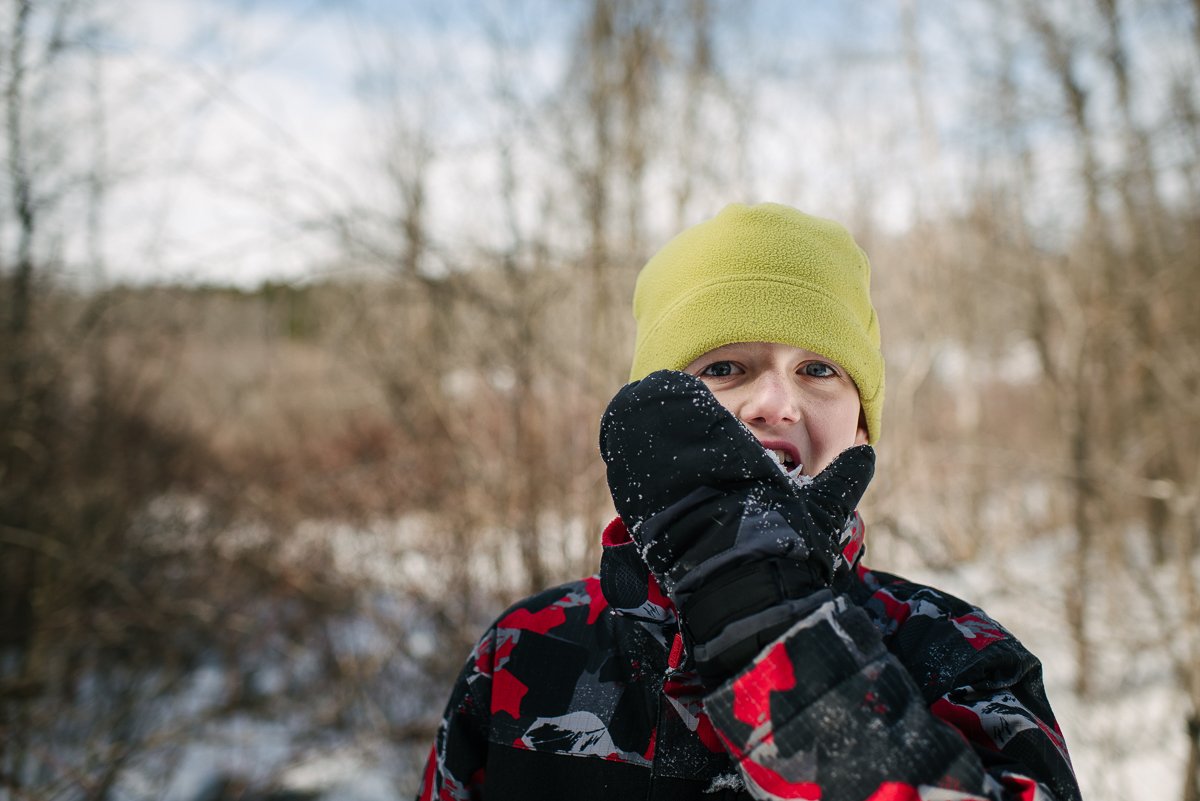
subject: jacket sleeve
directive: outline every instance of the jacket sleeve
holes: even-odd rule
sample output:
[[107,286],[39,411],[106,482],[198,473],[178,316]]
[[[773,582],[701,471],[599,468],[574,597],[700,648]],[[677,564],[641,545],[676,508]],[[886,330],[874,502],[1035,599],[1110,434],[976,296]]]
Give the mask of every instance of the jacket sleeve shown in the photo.
[[1079,791],[1041,685],[1040,663],[1014,639],[976,609],[957,617],[925,599],[914,615],[890,635],[891,651],[865,610],[839,595],[805,617],[758,656],[751,666],[708,696],[705,707],[753,797],[765,799],[821,799],[827,801],[945,801],[982,798],[991,801],[1079,801]]
[[487,749],[494,653],[497,635],[494,626],[478,641],[457,679],[452,691],[425,767],[417,801],[464,801],[482,798]]

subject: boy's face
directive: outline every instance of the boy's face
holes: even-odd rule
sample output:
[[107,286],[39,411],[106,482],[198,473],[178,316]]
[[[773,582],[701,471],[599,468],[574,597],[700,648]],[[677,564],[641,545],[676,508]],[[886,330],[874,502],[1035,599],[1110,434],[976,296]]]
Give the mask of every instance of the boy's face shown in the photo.
[[789,345],[761,342],[728,344],[708,352],[689,364],[684,371],[702,379],[721,404],[745,424],[765,447],[782,455],[789,470],[799,463],[804,465],[803,474],[813,476],[820,472],[844,449],[868,441],[856,385],[838,364],[813,352]]

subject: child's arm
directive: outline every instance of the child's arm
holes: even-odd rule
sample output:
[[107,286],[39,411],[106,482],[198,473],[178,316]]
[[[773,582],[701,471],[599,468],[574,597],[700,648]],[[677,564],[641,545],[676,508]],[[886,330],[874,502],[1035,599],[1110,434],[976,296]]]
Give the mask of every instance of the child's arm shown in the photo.
[[460,801],[482,798],[487,746],[487,722],[490,712],[492,673],[492,655],[495,650],[496,631],[493,627],[479,640],[455,684],[427,762],[416,801],[430,801],[445,799]]
[[[714,400],[700,381],[681,373],[659,372],[623,388],[608,407],[601,424],[601,446],[615,505],[648,567],[680,612],[682,637],[706,686],[714,688],[704,705],[755,797],[844,801],[951,801],[958,798],[1021,801],[1074,801],[1079,795],[1041,689],[1038,663],[1005,632],[986,642],[964,635],[952,613],[930,600],[908,619],[879,627],[845,593],[852,589],[834,557],[838,534],[871,478],[873,459],[869,449],[850,448],[806,487],[796,488],[784,478],[751,434]],[[1040,699],[1034,713],[1022,698]],[[889,630],[890,648],[885,645],[880,630]],[[934,621],[923,629],[917,617]]]
[[[1080,796],[1062,741],[1045,698],[1038,661],[997,625],[996,636],[977,649],[951,616],[954,600],[924,588],[920,613],[894,634],[892,654],[865,611],[840,595],[799,621],[786,635],[763,651],[747,669],[711,694],[704,705],[732,757],[737,761],[751,793],[758,798],[819,798],[823,801],[901,801],[969,799],[1004,801],[1075,801]],[[946,599],[946,606],[937,610],[933,595]],[[988,620],[975,610],[974,621]]]

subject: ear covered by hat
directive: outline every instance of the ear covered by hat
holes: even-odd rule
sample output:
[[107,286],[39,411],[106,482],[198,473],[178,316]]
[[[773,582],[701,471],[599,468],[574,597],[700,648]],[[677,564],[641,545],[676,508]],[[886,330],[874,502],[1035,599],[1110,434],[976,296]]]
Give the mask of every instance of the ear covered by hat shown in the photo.
[[871,444],[879,438],[884,392],[884,369],[877,316],[869,298],[870,263],[844,227],[832,221],[813,217],[786,206],[768,203],[751,206],[730,204],[714,218],[683,231],[652,257],[639,274],[634,297],[637,336],[630,381],[639,379],[658,369],[680,370],[708,351],[731,343],[763,341],[791,345],[820,354],[843,367],[858,388]]

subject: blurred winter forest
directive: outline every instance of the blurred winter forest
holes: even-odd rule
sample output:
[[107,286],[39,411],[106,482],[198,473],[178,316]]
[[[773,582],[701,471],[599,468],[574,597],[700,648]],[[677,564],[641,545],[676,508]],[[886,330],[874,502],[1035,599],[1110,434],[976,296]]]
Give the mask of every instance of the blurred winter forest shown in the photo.
[[[880,469],[865,504],[871,565],[943,585],[992,611],[1039,653],[1087,799],[1200,798],[1200,0],[807,0],[664,0],[123,3],[119,0],[2,0],[0,29],[0,800],[392,798],[412,795],[451,681],[482,626],[521,594],[595,571],[600,527],[612,515],[596,445],[599,412],[628,374],[631,284],[643,260],[671,234],[735,201],[777,200],[847,223],[871,256],[889,371]],[[250,98],[244,86],[273,59],[305,59],[304,31],[338,43],[353,76],[335,109],[298,121]],[[191,250],[188,272],[165,268],[179,246],[163,212],[175,188],[198,182],[211,192],[211,250]],[[130,21],[188,8],[206,21],[177,60],[140,53]],[[250,132],[220,163],[187,157],[231,109]],[[221,265],[252,250],[285,272],[231,277]],[[353,136],[315,138],[333,120]]]

